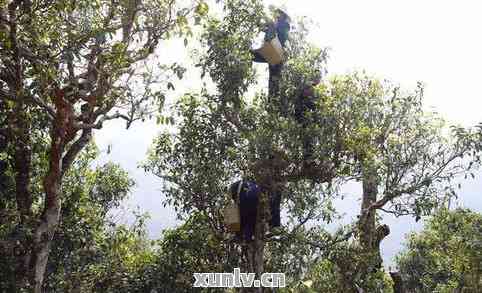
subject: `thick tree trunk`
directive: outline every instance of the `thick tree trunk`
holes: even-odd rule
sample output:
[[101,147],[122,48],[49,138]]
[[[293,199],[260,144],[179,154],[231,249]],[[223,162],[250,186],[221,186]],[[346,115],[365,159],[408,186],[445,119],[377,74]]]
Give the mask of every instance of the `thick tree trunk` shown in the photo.
[[[17,266],[15,270],[15,283],[16,291],[23,291],[41,293],[51,244],[57,227],[59,223],[61,210],[61,186],[62,178],[69,164],[62,164],[62,156],[65,144],[62,133],[62,124],[56,124],[51,138],[52,140],[49,159],[49,168],[43,182],[45,197],[43,212],[39,220],[30,219],[29,221],[22,221],[17,229],[22,235],[12,235],[12,240],[21,239],[21,243],[16,245],[16,250],[21,249],[22,253],[16,256]],[[32,231],[32,237],[20,237],[24,234],[27,235],[27,231]],[[20,213],[31,210],[18,206]],[[23,182],[24,177],[17,175],[16,179]],[[79,147],[76,154],[83,148]],[[21,192],[26,189],[20,189]]]
[[[71,105],[66,101],[62,93],[55,98],[56,114],[54,119],[50,136],[51,142],[49,157],[49,167],[43,181],[44,194],[45,194],[43,211],[39,219],[34,218],[31,211],[32,199],[29,188],[31,179],[30,180],[31,143],[27,128],[28,119],[21,113],[26,113],[25,109],[20,109],[13,125],[20,125],[16,128],[18,133],[14,133],[16,148],[15,152],[16,188],[17,209],[21,216],[21,220],[16,230],[11,237],[14,248],[16,261],[15,274],[15,281],[16,291],[21,291],[41,293],[51,244],[60,219],[61,209],[61,185],[63,176],[69,168],[78,154],[91,139],[92,129],[85,129],[76,141],[70,144],[75,138],[78,130],[72,126],[73,114]],[[66,151],[66,145],[70,146]]]
[[286,114],[287,109],[286,101],[280,99],[280,86],[281,72],[283,67],[283,63],[276,65],[269,65],[269,70],[268,93],[268,102],[271,106],[275,106],[271,109],[278,111],[282,114]]
[[[45,194],[45,201],[44,210],[39,224],[34,233],[34,247],[32,253],[31,270],[30,275],[35,293],[41,293],[46,268],[52,240],[60,219],[61,203],[60,197],[61,193],[62,167],[62,156],[64,148],[64,131],[61,121],[57,121],[53,131],[50,156],[49,169],[43,183]],[[58,117],[59,120],[63,117]]]
[[50,248],[54,234],[59,222],[61,205],[59,197],[60,191],[58,187],[54,187],[56,193],[57,193],[55,201],[53,201],[45,212],[40,224],[34,232],[34,249],[32,252],[31,274],[32,282],[34,285],[34,293],[42,293],[42,287],[50,250]]
[[[387,225],[376,226],[376,210],[373,206],[377,199],[379,180],[376,167],[373,161],[365,160],[362,164],[362,174],[363,178],[362,183],[363,190],[362,195],[362,206],[358,224],[360,247],[364,257],[358,265],[359,273],[363,278],[380,269],[382,265],[382,261],[380,249],[380,243],[390,232],[390,231]],[[371,288],[366,287],[362,279],[362,289],[368,293]]]
[[75,157],[82,149],[88,141],[90,137],[90,132],[84,132],[79,140],[73,143],[66,155],[64,157],[65,146],[75,138],[76,131],[72,127],[71,123],[73,118],[70,106],[64,99],[63,95],[58,95],[56,101],[56,116],[54,120],[51,135],[51,145],[49,157],[49,168],[43,182],[45,197],[43,212],[33,233],[33,243],[30,258],[29,272],[28,277],[30,285],[35,293],[41,293],[51,244],[57,227],[59,223],[61,210],[61,184],[63,176]]
[[371,162],[366,162],[363,167],[362,194],[362,200],[361,211],[359,221],[360,243],[363,249],[370,250],[373,248],[376,220],[376,211],[370,208],[372,204],[376,202],[378,190],[378,182],[377,173],[374,167]]
[[[262,192],[258,204],[258,209],[255,229],[254,240],[248,244],[247,249],[245,249],[245,266],[244,270],[248,273],[255,273],[257,279],[259,280],[261,276],[264,272],[264,250],[266,242],[264,238],[266,233],[267,225],[267,221],[269,214],[269,200],[267,192]],[[244,288],[240,291],[244,293],[250,293],[254,292],[259,293],[263,292],[263,288],[257,288],[254,287],[250,288]]]

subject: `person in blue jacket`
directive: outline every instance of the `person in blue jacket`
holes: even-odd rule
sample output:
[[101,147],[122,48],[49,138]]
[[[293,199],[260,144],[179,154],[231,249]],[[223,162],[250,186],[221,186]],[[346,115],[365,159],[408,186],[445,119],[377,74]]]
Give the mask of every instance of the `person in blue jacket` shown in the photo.
[[[241,231],[237,236],[239,238],[246,241],[252,241],[254,236],[257,215],[257,211],[260,194],[262,191],[260,187],[253,181],[249,180],[240,180],[230,185],[230,193],[234,201],[239,202]],[[272,228],[276,227],[280,227],[281,223],[280,216],[281,194],[280,192],[275,192],[270,198],[271,217],[270,221],[270,225]]]
[[[290,26],[290,18],[287,13],[280,9],[276,9],[277,17],[275,22],[268,23],[266,29],[264,30],[265,34],[264,39],[266,43],[270,41],[277,36],[279,40],[282,47],[284,48],[289,36]],[[251,50],[253,57],[253,61],[260,63],[267,63],[267,61],[259,52],[255,50]]]

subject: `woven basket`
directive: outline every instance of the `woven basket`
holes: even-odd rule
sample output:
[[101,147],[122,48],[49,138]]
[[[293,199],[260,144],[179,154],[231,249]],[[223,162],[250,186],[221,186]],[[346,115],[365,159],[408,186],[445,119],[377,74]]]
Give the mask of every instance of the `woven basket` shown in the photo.
[[236,203],[232,203],[227,206],[226,207],[224,211],[224,219],[225,225],[228,231],[231,232],[238,232],[241,230],[240,219],[240,213],[238,205]]
[[279,40],[277,36],[268,42],[264,42],[263,46],[259,49],[258,50],[258,51],[266,60],[270,65],[276,65],[282,62],[284,57],[284,52]]

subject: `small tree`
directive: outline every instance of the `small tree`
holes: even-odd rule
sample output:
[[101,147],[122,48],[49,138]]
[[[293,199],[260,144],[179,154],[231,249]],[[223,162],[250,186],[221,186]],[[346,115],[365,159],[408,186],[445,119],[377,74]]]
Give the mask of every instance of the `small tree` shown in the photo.
[[423,89],[420,84],[413,93],[403,91],[398,87],[386,81],[380,81],[359,73],[334,77],[321,88],[322,117],[333,111],[338,137],[342,138],[342,150],[345,154],[345,166],[341,175],[345,182],[354,181],[362,183],[361,210],[356,224],[355,235],[357,241],[354,248],[358,253],[357,261],[348,261],[342,258],[334,259],[341,266],[341,272],[347,272],[347,283],[351,283],[370,291],[375,290],[368,281],[371,272],[375,272],[381,268],[380,242],[390,233],[389,226],[377,224],[377,213],[382,212],[394,214],[395,216],[412,215],[418,220],[421,216],[429,214],[442,203],[455,194],[456,184],[455,178],[461,175],[465,175],[476,166],[462,158],[473,153],[473,145],[470,133],[463,139],[456,139],[450,136],[443,120],[433,113],[427,113],[423,108]]

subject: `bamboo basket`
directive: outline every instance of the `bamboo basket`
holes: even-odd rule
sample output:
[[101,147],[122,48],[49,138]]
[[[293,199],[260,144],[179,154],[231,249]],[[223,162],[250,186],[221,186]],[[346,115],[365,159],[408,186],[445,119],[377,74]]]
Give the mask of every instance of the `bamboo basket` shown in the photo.
[[227,206],[226,207],[224,211],[224,219],[225,225],[228,231],[231,232],[238,232],[241,230],[240,217],[240,213],[238,204],[234,203],[231,203]]
[[284,58],[284,51],[278,38],[277,36],[270,41],[268,42],[264,42],[263,46],[259,49],[257,50],[266,60],[270,65],[276,65],[282,62]]

